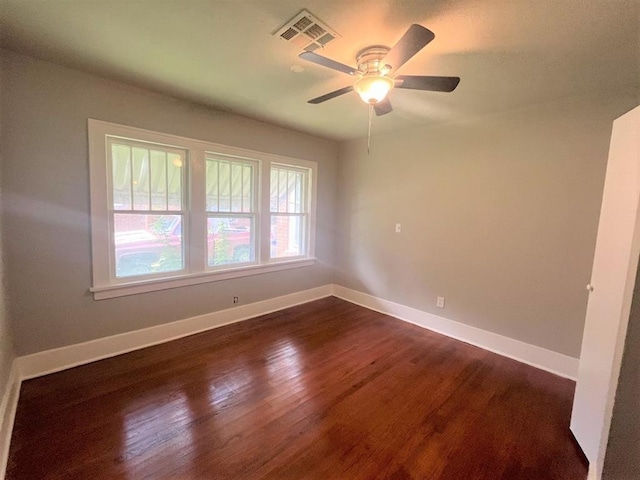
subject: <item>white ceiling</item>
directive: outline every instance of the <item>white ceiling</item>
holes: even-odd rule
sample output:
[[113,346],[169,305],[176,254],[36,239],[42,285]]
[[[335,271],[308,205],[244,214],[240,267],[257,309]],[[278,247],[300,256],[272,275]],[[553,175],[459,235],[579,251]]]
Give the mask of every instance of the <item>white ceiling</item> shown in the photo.
[[[462,80],[457,90],[451,94],[405,90],[391,91],[394,112],[374,119],[374,132],[385,132],[431,122],[448,122],[574,95],[605,95],[640,86],[640,0],[350,0],[101,0],[1,0],[0,5],[0,46],[170,95],[335,140],[366,136],[368,110],[354,92],[318,105],[306,104],[308,100],[351,83],[351,77],[298,59],[298,49],[271,34],[305,7],[342,36],[318,53],[353,66],[356,52],[372,44],[393,45],[413,22],[433,30],[436,38],[403,67],[399,73],[460,76]],[[305,70],[297,74],[290,67],[300,65]]]

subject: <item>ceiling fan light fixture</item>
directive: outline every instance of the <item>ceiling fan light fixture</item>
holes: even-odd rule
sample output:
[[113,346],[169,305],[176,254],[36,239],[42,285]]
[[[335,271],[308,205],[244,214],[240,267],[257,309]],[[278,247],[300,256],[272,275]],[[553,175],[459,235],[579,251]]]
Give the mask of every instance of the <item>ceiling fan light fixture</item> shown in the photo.
[[368,104],[375,104],[383,100],[394,85],[393,79],[382,75],[369,75],[359,78],[354,84],[353,88],[359,95],[364,102]]

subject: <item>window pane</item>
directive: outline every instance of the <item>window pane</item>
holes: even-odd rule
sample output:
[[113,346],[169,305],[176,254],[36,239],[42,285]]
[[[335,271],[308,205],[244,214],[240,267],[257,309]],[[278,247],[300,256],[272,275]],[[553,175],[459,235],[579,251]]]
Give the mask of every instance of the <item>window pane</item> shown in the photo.
[[219,161],[219,191],[220,195],[219,204],[219,212],[230,212],[231,204],[231,183],[230,179],[231,175],[231,170],[230,163],[226,161]]
[[131,147],[127,145],[112,144],[111,148],[112,166],[113,205],[114,210],[130,210],[132,197],[131,184]]
[[271,258],[278,258],[305,255],[304,238],[304,216],[300,215],[271,215],[271,245],[270,254]]
[[219,162],[215,160],[206,160],[206,205],[207,211],[214,212],[219,211],[218,199],[219,193]]
[[180,211],[182,208],[182,202],[183,172],[186,159],[185,154],[168,153],[167,158],[167,173],[168,195],[168,210],[173,211]]
[[283,169],[280,169],[279,172],[278,184],[279,188],[278,195],[278,205],[277,212],[287,213],[287,200],[288,196],[287,185],[287,171]]
[[232,163],[231,170],[231,196],[232,200],[231,207],[231,211],[236,212],[242,212],[242,165],[234,163]]
[[288,184],[287,195],[288,193],[287,209],[286,211],[290,213],[302,213],[301,201],[302,175],[300,172],[288,171]]
[[218,158],[206,157],[206,199],[208,212],[243,213],[250,213],[254,211],[254,195],[253,191],[254,179],[254,166],[245,161],[226,160]]
[[151,195],[151,210],[167,210],[167,155],[166,151],[150,150],[150,173]]
[[272,167],[270,175],[270,212],[278,212],[278,182],[279,174],[277,168]]
[[298,168],[289,168],[285,166],[272,166],[270,176],[270,211],[273,213],[306,213],[306,208],[304,204],[307,175]]
[[209,217],[207,222],[208,234],[208,266],[213,267],[223,265],[245,263],[255,261],[255,253],[252,223],[252,217]]
[[248,165],[243,165],[243,174],[242,178],[243,182],[242,191],[243,198],[242,199],[242,212],[249,213],[253,210],[253,194],[252,189],[253,181],[253,167]]
[[111,139],[111,162],[113,210],[133,210],[180,211],[182,207],[182,193],[184,180],[182,172],[186,157],[186,152],[163,146],[149,143]]
[[115,270],[116,277],[124,277],[176,271],[184,268],[181,215],[116,214],[114,216]]
[[145,148],[133,147],[132,150],[132,159],[133,169],[132,173],[133,197],[134,205],[133,210],[150,210],[149,177],[149,150]]
[[296,213],[302,213],[306,211],[306,210],[303,206],[304,197],[303,193],[304,183],[304,175],[301,173],[296,173],[296,198],[295,200],[297,207]]

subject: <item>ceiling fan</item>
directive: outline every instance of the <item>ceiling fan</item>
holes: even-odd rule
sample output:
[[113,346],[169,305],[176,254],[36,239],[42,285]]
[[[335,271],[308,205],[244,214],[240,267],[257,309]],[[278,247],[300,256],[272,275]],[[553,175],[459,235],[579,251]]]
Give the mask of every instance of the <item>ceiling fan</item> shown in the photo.
[[366,104],[372,105],[377,116],[383,115],[393,111],[388,96],[389,91],[394,88],[447,92],[453,91],[460,81],[460,77],[398,75],[394,75],[407,61],[434,39],[434,33],[421,25],[413,24],[392,49],[379,45],[367,47],[356,54],[357,67],[353,68],[349,66],[312,52],[304,52],[300,54],[299,58],[357,77],[354,84],[326,94],[308,101],[312,104],[318,104],[355,90]]

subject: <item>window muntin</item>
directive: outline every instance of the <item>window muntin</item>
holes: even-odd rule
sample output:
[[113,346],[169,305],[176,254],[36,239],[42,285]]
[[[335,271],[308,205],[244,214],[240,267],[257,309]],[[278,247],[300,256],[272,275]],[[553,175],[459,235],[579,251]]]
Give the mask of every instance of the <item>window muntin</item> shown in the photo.
[[115,279],[130,277],[153,276],[185,270],[185,255],[183,230],[185,213],[182,209],[187,154],[186,150],[152,143],[107,136],[107,153],[109,177],[109,233],[113,247],[110,253],[110,272]]

